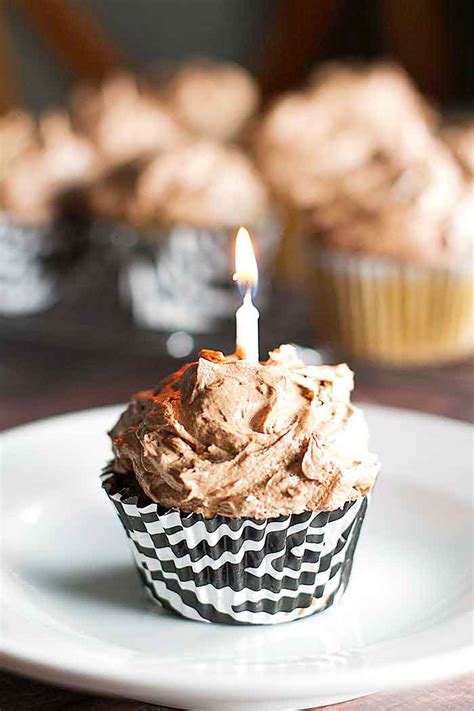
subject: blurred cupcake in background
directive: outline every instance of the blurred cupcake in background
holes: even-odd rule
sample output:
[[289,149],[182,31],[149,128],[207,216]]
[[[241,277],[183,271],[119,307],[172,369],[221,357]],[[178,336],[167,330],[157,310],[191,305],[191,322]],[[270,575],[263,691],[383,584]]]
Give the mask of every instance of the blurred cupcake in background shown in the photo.
[[157,157],[142,174],[138,183],[135,202],[136,217],[150,224],[192,224],[197,227],[233,227],[242,223],[255,224],[267,210],[267,192],[258,173],[248,157],[236,147],[226,147],[217,143],[203,140],[183,149]]
[[403,71],[394,66],[382,62],[369,65],[329,64],[313,74],[305,91],[291,93],[279,98],[263,119],[256,135],[256,149],[258,162],[287,217],[287,226],[281,262],[286,278],[300,283],[304,269],[301,248],[301,213],[311,206],[324,204],[338,193],[340,183],[349,174],[355,174],[371,162],[373,168],[372,180],[383,180],[384,164],[388,162],[401,167],[421,154],[432,139],[432,126],[436,115],[427,106]]
[[337,352],[371,361],[397,365],[439,362],[462,357],[474,352],[474,320],[472,251],[474,232],[474,195],[472,187],[442,143],[433,139],[424,156],[402,167],[388,162],[382,170],[380,160],[374,165],[372,161],[359,171],[346,175],[331,198],[309,210],[306,217],[308,260],[312,267],[309,282],[311,288],[317,338]]
[[128,220],[128,210],[139,176],[149,161],[162,152],[175,149],[188,143],[191,139],[189,134],[173,115],[171,110],[156,95],[147,84],[128,73],[118,73],[107,78],[99,87],[81,86],[72,93],[72,108],[75,123],[94,146],[103,164],[103,169],[87,191],[86,210],[90,216],[92,226],[91,235],[96,250],[102,250],[101,260],[106,259],[114,238],[122,238],[123,226]]
[[73,113],[78,126],[89,138],[96,147],[106,166],[113,167],[149,157],[159,151],[176,148],[189,141],[189,135],[173,115],[169,108],[146,87],[141,87],[136,78],[129,74],[118,74],[109,78],[98,88],[85,86],[78,89],[72,95]]
[[40,311],[51,305],[58,299],[61,279],[84,247],[84,231],[78,226],[77,217],[83,211],[80,204],[83,188],[96,177],[100,169],[100,162],[93,147],[87,139],[73,131],[67,114],[61,111],[50,111],[40,118],[37,126],[25,115],[17,113],[1,126],[7,135],[14,138],[9,145],[10,158],[3,166],[0,181],[0,293],[0,312],[10,315]]
[[472,272],[473,202],[466,134],[451,132],[444,142],[438,138],[438,116],[417,91],[405,73],[394,65],[378,63],[370,65],[328,65],[312,75],[305,91],[281,97],[264,118],[256,137],[258,162],[277,197],[290,216],[291,229],[287,229],[283,265],[293,265],[289,277],[301,283],[306,272],[315,312],[316,336],[321,343],[346,356],[399,365],[441,361],[464,356],[474,350]]
[[162,84],[161,91],[173,112],[194,137],[227,142],[239,139],[251,118],[257,111],[260,97],[258,85],[250,73],[237,63],[215,62],[207,60],[189,62],[178,66]]
[[159,154],[139,175],[134,193],[127,206],[128,239],[122,241],[120,252],[122,258],[121,291],[137,322],[145,327],[169,330],[187,330],[199,333],[214,330],[221,319],[231,317],[235,310],[238,295],[229,278],[232,267],[232,236],[242,223],[250,229],[255,239],[263,281],[259,292],[261,305],[265,295],[266,278],[271,270],[273,254],[279,239],[278,223],[271,213],[267,190],[252,161],[238,148],[203,140],[177,150]]

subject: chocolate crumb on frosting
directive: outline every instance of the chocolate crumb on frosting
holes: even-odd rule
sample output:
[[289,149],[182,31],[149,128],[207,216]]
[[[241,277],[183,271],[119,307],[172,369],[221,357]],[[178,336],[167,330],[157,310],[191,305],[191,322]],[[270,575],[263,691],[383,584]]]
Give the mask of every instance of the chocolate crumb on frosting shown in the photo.
[[118,476],[133,473],[145,493],[153,500],[166,507],[213,516],[268,518],[314,510],[334,510],[371,491],[379,470],[378,458],[368,450],[368,433],[362,413],[349,402],[354,377],[347,365],[327,366],[306,366],[298,358],[293,346],[284,345],[270,353],[266,363],[255,364],[213,351],[202,351],[197,362],[187,364],[164,380],[157,389],[138,393],[110,433],[115,457],[114,469]]

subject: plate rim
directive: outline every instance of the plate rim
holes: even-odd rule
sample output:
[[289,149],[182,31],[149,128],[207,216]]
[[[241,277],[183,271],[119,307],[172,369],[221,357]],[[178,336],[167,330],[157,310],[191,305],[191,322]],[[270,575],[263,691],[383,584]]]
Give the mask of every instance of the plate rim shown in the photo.
[[[239,687],[238,698],[242,706],[249,702],[278,701],[286,699],[309,699],[334,694],[334,688],[341,695],[361,696],[377,690],[402,688],[440,682],[458,677],[473,671],[473,645],[471,644],[441,655],[437,654],[412,661],[408,666],[403,662],[384,664],[375,675],[372,667],[347,673],[340,679],[340,670],[318,678],[316,686],[307,673],[298,677],[298,693],[287,691],[294,685],[294,681],[280,680],[270,686],[268,681],[263,682],[256,677],[252,676],[252,688],[248,695]],[[217,702],[224,698],[229,701],[238,696],[229,695],[229,677],[214,677],[212,686],[203,691],[199,688],[198,679],[185,676],[173,677],[170,683],[169,671],[154,677],[151,685],[148,668],[144,675],[146,679],[133,674],[125,679],[119,674],[109,670],[98,672],[88,668],[79,670],[67,664],[58,664],[42,661],[35,656],[27,657],[11,652],[0,652],[0,663],[5,670],[25,675],[36,679],[82,690],[122,696],[139,700],[161,700],[164,695],[179,704],[187,701],[206,700]],[[472,624],[472,615],[468,612],[464,617]],[[435,664],[437,673],[432,670]]]

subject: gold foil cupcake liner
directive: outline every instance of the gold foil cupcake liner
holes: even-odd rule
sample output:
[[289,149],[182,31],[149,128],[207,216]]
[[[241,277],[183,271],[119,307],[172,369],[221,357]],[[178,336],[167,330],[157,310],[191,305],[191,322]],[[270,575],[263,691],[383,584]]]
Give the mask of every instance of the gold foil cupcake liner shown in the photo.
[[399,366],[452,361],[474,353],[474,288],[473,271],[469,268],[433,268],[410,264],[398,263],[387,259],[344,254],[331,250],[316,249],[307,278],[312,300],[312,308],[317,338],[321,345],[328,346],[337,353],[379,363]]

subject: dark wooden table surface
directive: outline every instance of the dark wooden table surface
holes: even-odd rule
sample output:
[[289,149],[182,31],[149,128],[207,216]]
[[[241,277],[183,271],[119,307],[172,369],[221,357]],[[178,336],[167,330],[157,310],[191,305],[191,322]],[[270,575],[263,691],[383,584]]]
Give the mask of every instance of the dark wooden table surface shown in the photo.
[[[0,321],[0,425],[2,429],[54,414],[125,401],[131,392],[156,382],[179,363],[167,356],[162,337],[133,329],[124,316],[111,316],[98,300],[86,314],[76,315],[57,309],[46,316]],[[400,371],[357,366],[357,400],[429,412],[467,421],[474,421],[474,368],[471,362],[446,366]],[[95,711],[144,711],[155,707],[134,701],[105,699],[59,688],[4,673],[0,677],[0,709],[4,711],[81,709]],[[468,676],[438,685],[407,690],[381,693],[337,706],[342,711],[379,711],[417,709],[429,711],[470,710],[474,704],[474,677]],[[296,310],[285,299],[284,306],[262,321],[262,341],[265,347],[290,339],[310,346],[311,338],[304,313]],[[208,345],[230,348],[232,329],[230,324],[223,334],[208,336]]]

